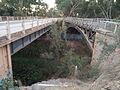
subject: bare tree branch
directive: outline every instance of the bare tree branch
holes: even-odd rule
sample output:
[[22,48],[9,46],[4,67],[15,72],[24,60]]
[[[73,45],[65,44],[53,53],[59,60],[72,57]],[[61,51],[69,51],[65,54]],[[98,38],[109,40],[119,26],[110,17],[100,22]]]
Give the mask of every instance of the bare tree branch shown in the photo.
[[70,11],[69,16],[71,16],[71,15],[74,11],[80,4],[80,1],[78,0],[78,2],[76,2],[73,6]]

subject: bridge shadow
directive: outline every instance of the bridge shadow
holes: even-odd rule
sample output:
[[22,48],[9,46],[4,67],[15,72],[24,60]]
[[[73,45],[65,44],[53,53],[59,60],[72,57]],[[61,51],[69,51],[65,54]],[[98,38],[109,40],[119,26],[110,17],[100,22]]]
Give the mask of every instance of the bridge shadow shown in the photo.
[[[53,68],[51,64],[53,64],[56,62],[50,58],[47,57],[48,53],[47,53],[49,50],[50,43],[49,39],[46,38],[46,35],[48,34],[45,34],[43,35],[39,38],[24,48],[19,51],[13,55],[12,54],[12,58],[13,74],[14,80],[17,80],[22,82],[22,84],[27,86],[28,85],[34,84],[34,83],[43,81],[48,79],[48,77],[51,77],[51,73],[53,73],[51,69]],[[19,84],[18,82],[17,84]]]
[[72,50],[73,48],[75,52],[79,54],[79,55],[83,57],[87,56],[88,57],[92,57],[92,52],[88,46],[88,43],[86,42],[84,34],[80,31],[82,30],[76,28],[72,26],[71,26],[67,28],[66,32],[63,32],[61,35],[62,39],[65,40],[66,40],[68,47],[72,48]]

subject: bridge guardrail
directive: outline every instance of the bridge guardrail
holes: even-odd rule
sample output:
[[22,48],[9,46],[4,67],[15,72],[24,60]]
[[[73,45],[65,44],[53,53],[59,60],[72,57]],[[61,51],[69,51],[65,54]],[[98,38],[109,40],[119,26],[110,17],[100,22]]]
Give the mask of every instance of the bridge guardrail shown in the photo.
[[43,19],[41,17],[37,17],[36,15],[36,17],[30,16],[25,17],[19,16],[0,16],[0,22],[5,21],[7,21],[9,18],[10,21],[19,20],[28,19],[26,20],[35,19]]
[[[0,17],[2,21],[0,23],[0,37],[5,36],[7,36],[8,39],[11,39],[11,33],[16,33],[18,31],[22,31],[24,35],[26,29],[32,28],[39,25],[43,24],[44,26],[44,24],[52,22],[52,20],[53,20],[57,19],[56,20],[59,18],[53,18],[55,19],[51,18],[42,19],[39,17],[8,17],[4,16],[6,17],[2,16],[4,17]],[[82,26],[84,26],[88,28],[91,28],[93,30],[100,29],[100,28],[111,31],[114,33],[116,33],[118,29],[119,31],[120,29],[120,23],[118,22],[114,22],[111,20],[108,21],[108,19],[100,18],[79,18],[69,17],[67,18],[66,19],[66,20],[71,21]]]
[[9,41],[11,38],[11,34],[21,31],[23,32],[23,36],[25,34],[25,30],[32,28],[33,30],[33,28],[38,26],[43,25],[43,26],[51,23],[57,19],[49,18],[43,19],[35,18],[37,17],[30,19],[26,19],[25,17],[23,18],[22,16],[21,20],[16,20],[15,18],[13,22],[13,18],[11,21],[11,17],[4,17],[8,20],[6,21],[7,20],[0,22],[0,39],[5,36],[5,38],[6,36]]
[[[72,17],[74,18],[70,17],[66,17],[68,18],[66,20],[71,22],[75,22],[73,23],[78,24],[82,26],[83,24],[83,26],[87,26],[88,27],[93,29],[91,30],[101,29],[99,28],[104,29],[110,31],[112,31],[114,34],[118,31],[116,30],[120,30],[120,22],[119,24],[120,20],[111,19],[99,18],[76,18]],[[117,22],[114,22],[115,21]]]

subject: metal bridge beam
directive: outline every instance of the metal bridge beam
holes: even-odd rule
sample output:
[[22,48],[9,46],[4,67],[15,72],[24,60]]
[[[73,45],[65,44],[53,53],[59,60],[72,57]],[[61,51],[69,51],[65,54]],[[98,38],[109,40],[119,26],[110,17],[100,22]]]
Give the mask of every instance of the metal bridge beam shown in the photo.
[[16,53],[17,52],[31,43],[35,40],[37,39],[44,34],[50,30],[50,29],[51,28],[47,27],[45,28],[44,28],[38,31],[31,34],[20,39],[15,41],[16,42],[12,42],[10,45],[11,49],[11,53],[12,55]]

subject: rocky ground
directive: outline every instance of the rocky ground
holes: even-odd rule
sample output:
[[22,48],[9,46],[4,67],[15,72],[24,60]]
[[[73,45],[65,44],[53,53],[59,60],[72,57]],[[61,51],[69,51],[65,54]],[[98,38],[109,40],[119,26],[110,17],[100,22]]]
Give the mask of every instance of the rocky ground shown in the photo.
[[40,83],[33,84],[32,86],[32,90],[88,90],[88,88],[89,84],[84,83],[78,80],[74,80],[64,79],[56,79],[58,80],[54,80],[44,81]]

